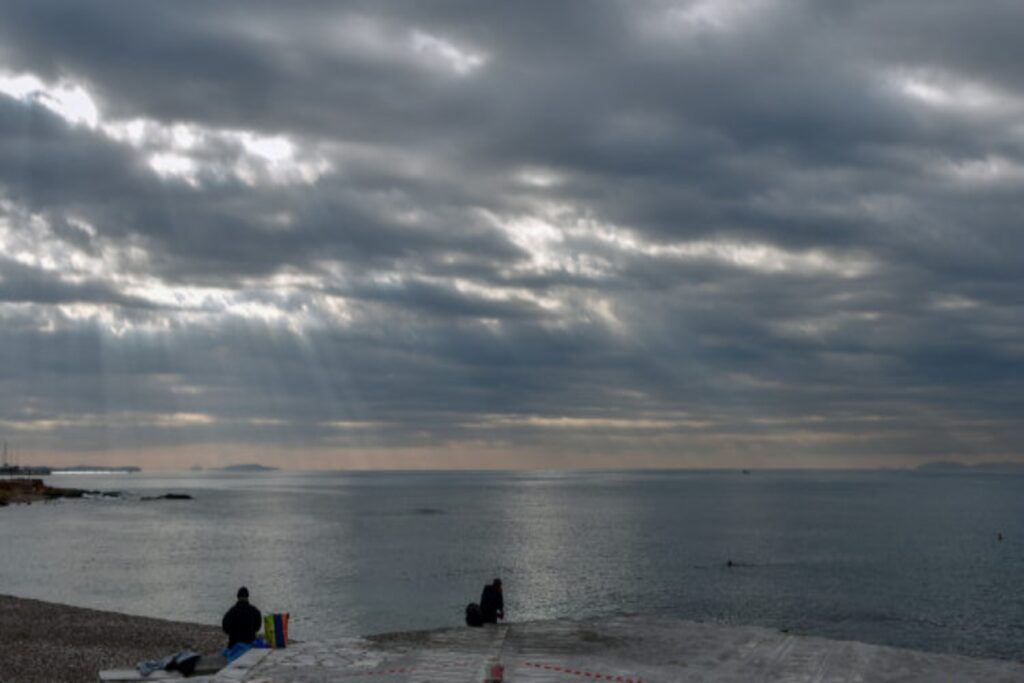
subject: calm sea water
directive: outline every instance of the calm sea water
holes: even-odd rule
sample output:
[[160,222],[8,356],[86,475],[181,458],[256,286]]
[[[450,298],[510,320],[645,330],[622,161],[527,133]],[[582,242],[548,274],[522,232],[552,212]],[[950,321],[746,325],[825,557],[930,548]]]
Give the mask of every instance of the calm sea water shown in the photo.
[[8,507],[0,510],[0,593],[159,617],[216,623],[243,583],[261,610],[291,612],[293,637],[304,639],[459,625],[466,602],[478,600],[481,586],[496,575],[504,578],[508,616],[513,620],[637,612],[720,622],[769,625],[798,632],[931,650],[1000,657],[1024,658],[1024,477],[986,474],[763,472],[750,473],[311,473],[54,476],[49,483],[148,494],[174,491],[193,494],[193,501],[90,500]]

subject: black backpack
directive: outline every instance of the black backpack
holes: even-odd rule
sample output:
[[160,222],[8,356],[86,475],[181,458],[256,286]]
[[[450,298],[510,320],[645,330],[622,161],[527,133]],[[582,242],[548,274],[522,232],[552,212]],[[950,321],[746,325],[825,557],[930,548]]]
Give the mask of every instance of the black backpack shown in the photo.
[[476,603],[470,603],[466,606],[465,613],[465,618],[467,626],[476,627],[483,627],[483,620],[480,606]]

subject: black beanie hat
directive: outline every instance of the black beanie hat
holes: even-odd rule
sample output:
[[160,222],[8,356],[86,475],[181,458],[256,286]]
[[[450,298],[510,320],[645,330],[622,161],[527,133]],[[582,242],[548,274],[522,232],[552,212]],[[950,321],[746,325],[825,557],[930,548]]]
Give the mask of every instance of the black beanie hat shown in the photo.
[[237,599],[249,599],[249,592],[247,587],[243,586],[238,589],[237,594]]

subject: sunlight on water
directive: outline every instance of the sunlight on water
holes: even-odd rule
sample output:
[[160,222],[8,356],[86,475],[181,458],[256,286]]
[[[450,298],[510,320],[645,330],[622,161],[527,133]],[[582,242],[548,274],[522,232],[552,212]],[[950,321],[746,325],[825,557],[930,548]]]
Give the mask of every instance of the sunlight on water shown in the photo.
[[[989,475],[755,473],[749,476],[732,473],[649,473],[221,474],[88,476],[52,476],[51,483],[129,492],[124,500],[87,500],[0,509],[0,544],[19,551],[0,555],[0,584],[4,593],[153,616],[218,624],[238,585],[248,585],[259,608],[292,613],[294,636],[300,639],[458,625],[467,602],[478,600],[481,585],[498,575],[505,581],[509,616],[516,620],[638,612],[733,623],[757,623],[814,634],[935,650],[1020,658],[1024,601],[1017,586],[1024,567],[1024,500],[1021,477]],[[170,491],[192,493],[193,501],[139,501],[139,495]]]

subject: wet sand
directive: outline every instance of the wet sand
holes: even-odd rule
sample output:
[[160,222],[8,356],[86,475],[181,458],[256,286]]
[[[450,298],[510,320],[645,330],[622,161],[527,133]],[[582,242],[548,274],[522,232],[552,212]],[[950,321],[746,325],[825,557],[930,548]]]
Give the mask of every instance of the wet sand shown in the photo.
[[95,682],[102,669],[133,668],[139,660],[157,659],[186,648],[209,655],[217,654],[227,642],[218,625],[193,624],[126,615],[0,595],[0,679],[6,683],[64,683]]

